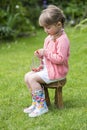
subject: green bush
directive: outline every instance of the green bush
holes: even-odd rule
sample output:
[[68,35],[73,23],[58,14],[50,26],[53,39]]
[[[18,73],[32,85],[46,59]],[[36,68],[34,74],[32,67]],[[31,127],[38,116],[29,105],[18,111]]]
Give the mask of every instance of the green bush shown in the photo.
[[81,22],[75,26],[75,29],[79,29],[79,30],[87,32],[87,18],[83,20]]
[[85,0],[83,1],[79,0],[75,1],[76,0],[70,0],[68,3],[68,0],[64,1],[65,0],[60,1],[62,0],[43,0],[43,1],[37,0],[20,0],[22,1],[14,0],[0,0],[0,39],[11,39],[20,36],[25,36],[31,34],[34,30],[35,32],[35,28],[38,27],[38,18],[42,9],[44,8],[44,1],[45,1],[47,5],[52,4],[54,4],[58,6],[63,9],[64,12],[66,16],[67,25],[69,22],[70,26],[71,24],[75,25],[79,23],[79,22],[85,18],[87,18],[87,2]]
[[21,3],[18,5],[14,5],[14,10],[16,10],[12,12],[11,10],[11,6],[10,5],[6,6],[6,9],[0,9],[0,18],[1,22],[0,29],[0,39],[11,39],[16,37],[20,35],[29,35],[31,31],[35,30],[34,29],[34,26],[32,25],[30,21],[26,16],[26,8],[23,7]]

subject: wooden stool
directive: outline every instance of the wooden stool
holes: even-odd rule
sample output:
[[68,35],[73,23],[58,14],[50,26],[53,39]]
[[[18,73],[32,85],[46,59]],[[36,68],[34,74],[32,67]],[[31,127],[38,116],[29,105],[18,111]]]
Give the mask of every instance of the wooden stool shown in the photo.
[[55,89],[55,102],[54,102],[58,109],[59,107],[59,109],[63,108],[63,104],[62,93],[62,88],[65,84],[66,82],[66,78],[64,79],[53,83],[47,84],[43,84],[45,93],[45,97],[47,105],[50,106],[50,104],[51,104],[49,95],[48,88],[53,89]]

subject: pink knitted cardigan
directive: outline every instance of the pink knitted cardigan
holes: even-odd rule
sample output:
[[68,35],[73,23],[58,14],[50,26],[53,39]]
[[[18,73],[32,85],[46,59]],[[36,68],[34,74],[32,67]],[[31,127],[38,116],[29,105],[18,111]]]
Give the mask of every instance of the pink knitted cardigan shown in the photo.
[[54,41],[52,40],[51,36],[47,36],[46,40],[45,38],[44,47],[45,51],[44,53],[45,61],[48,73],[49,78],[52,79],[59,79],[65,77],[66,77],[67,73],[68,73],[69,69],[68,61],[70,53],[70,47],[69,40],[65,32],[63,32],[61,36]]

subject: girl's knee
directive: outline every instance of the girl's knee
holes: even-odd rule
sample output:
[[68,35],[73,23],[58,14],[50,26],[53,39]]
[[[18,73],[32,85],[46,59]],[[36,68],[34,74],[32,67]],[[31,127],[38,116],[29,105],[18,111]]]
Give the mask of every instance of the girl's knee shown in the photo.
[[24,80],[27,84],[32,78],[32,72],[27,72],[29,73],[26,73],[24,77]]

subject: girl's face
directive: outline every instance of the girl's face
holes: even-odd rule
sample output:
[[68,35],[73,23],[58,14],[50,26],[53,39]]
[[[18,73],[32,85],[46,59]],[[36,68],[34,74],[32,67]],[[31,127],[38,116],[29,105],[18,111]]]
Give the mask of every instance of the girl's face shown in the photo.
[[54,35],[58,33],[60,31],[61,27],[60,25],[56,24],[52,25],[44,26],[44,31],[49,35]]

